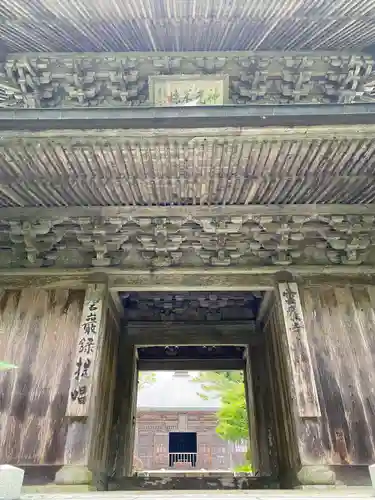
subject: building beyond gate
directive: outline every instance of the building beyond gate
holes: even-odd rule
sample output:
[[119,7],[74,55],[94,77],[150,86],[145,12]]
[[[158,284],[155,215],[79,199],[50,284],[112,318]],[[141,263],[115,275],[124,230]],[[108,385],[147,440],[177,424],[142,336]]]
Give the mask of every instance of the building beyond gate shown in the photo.
[[[150,470],[167,469],[182,470],[186,469],[225,470],[232,470],[245,463],[245,453],[247,449],[247,442],[231,443],[220,438],[215,431],[218,423],[217,412],[220,407],[220,399],[210,394],[206,395],[201,383],[195,382],[194,377],[199,373],[179,372],[160,372],[155,375],[155,381],[139,390],[137,406],[137,419],[135,437],[135,469],[140,470]],[[205,398],[200,397],[199,394],[204,394]]]

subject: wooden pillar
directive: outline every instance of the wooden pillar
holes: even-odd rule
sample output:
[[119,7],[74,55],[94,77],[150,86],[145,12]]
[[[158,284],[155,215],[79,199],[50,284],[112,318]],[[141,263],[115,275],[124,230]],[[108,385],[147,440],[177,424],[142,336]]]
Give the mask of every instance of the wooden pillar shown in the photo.
[[135,346],[128,343],[125,335],[123,335],[121,341],[119,352],[116,392],[117,406],[115,427],[116,439],[114,454],[114,473],[117,478],[132,475],[136,419],[136,406],[138,382],[138,376],[136,352]]
[[276,305],[280,306],[284,330],[277,333],[282,336],[280,345],[276,347],[277,340],[274,331],[273,348],[279,351],[279,375],[283,379],[283,369],[281,365],[285,360],[285,384],[283,389],[284,393],[282,404],[286,411],[289,406],[289,411],[284,412],[287,418],[291,417],[290,436],[284,440],[294,446],[295,459],[290,462],[294,470],[290,471],[290,477],[298,483],[304,485],[330,485],[335,483],[335,474],[324,465],[316,465],[306,464],[303,452],[306,440],[315,441],[313,445],[318,456],[321,444],[314,430],[319,423],[321,413],[316,383],[298,286],[293,282],[278,283],[278,295]]
[[118,328],[109,307],[109,297],[106,285],[89,285],[86,291],[69,390],[68,403],[66,408],[67,434],[64,459],[64,466],[56,475],[55,482],[59,484],[87,484],[92,482],[92,475],[101,472],[105,475],[105,464],[108,446],[110,422],[112,417],[113,395],[115,376],[116,357],[118,346]]
[[255,415],[255,430],[257,438],[257,469],[260,475],[272,476],[277,477],[278,471],[275,436],[272,407],[272,400],[269,374],[267,364],[267,356],[264,338],[258,344],[249,346],[249,365],[251,370],[251,374],[253,387],[252,391],[253,403],[253,408],[252,410]]
[[247,347],[245,351],[245,362],[244,377],[245,395],[248,421],[249,439],[249,444],[251,455],[251,463],[254,472],[259,472],[259,459],[258,436],[255,405],[253,390],[252,369],[251,364],[249,347]]

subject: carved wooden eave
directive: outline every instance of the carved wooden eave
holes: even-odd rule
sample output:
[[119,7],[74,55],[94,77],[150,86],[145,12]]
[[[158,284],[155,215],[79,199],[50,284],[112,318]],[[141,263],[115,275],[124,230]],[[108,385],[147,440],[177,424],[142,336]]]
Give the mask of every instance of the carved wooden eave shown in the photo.
[[[236,272],[274,267],[276,273],[282,269],[290,271],[301,266],[340,267],[353,267],[360,273],[364,273],[375,264],[375,205],[359,206],[339,205],[326,207],[317,205],[309,206],[297,205],[289,207],[217,207],[216,212],[209,207],[178,207],[106,209],[94,209],[92,216],[87,215],[87,209],[79,216],[79,208],[75,209],[77,216],[68,209],[2,209],[0,240],[1,250],[0,269],[51,269],[56,272],[68,269],[98,269],[97,273],[113,269],[137,272],[144,271],[152,272],[167,268],[171,270],[231,269]],[[96,210],[102,215],[94,215]]]
[[49,53],[23,54],[9,54],[3,66],[3,77],[0,76],[0,106],[32,108],[133,107],[155,106],[152,89],[154,79],[163,76],[169,79],[187,77],[194,81],[202,75],[208,78],[223,78],[227,96],[223,103],[242,106],[265,104],[348,104],[358,102],[373,102],[375,81],[373,57],[362,53],[342,52],[292,52],[270,52],[132,53],[81,53],[59,54]]

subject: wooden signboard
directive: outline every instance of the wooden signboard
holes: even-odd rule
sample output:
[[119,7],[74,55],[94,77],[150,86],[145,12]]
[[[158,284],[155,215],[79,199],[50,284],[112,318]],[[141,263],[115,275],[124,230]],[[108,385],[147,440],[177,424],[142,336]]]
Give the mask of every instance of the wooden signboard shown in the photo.
[[212,106],[223,105],[228,102],[229,86],[229,79],[227,75],[199,75],[164,75],[152,76],[149,78],[150,100],[154,106],[158,107],[181,106]]
[[297,283],[281,283],[279,286],[283,315],[285,324],[290,361],[291,369],[295,388],[299,417],[320,417],[321,413],[320,408],[311,357],[301,303]]
[[103,324],[105,311],[103,311],[103,302],[106,291],[104,285],[90,285],[87,290],[84,303],[75,356],[73,363],[73,371],[71,379],[66,415],[72,417],[79,417],[88,416],[89,412],[91,395],[93,388],[93,383],[95,376],[96,366],[100,358],[99,354],[102,343],[104,332]]

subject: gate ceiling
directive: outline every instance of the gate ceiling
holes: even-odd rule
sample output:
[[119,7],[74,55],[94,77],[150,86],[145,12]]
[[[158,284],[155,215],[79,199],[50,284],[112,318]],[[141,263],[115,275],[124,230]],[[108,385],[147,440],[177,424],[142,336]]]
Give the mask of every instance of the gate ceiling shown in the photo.
[[75,2],[67,0],[2,0],[0,8],[0,36],[12,52],[54,51],[58,52],[81,51],[116,51],[257,50],[325,50],[362,49],[373,44],[375,35],[375,7],[372,0],[264,0],[225,0],[221,1],[211,0],[196,1],[192,0],[132,0],[126,1],[114,0],[108,1],[82,0]]

